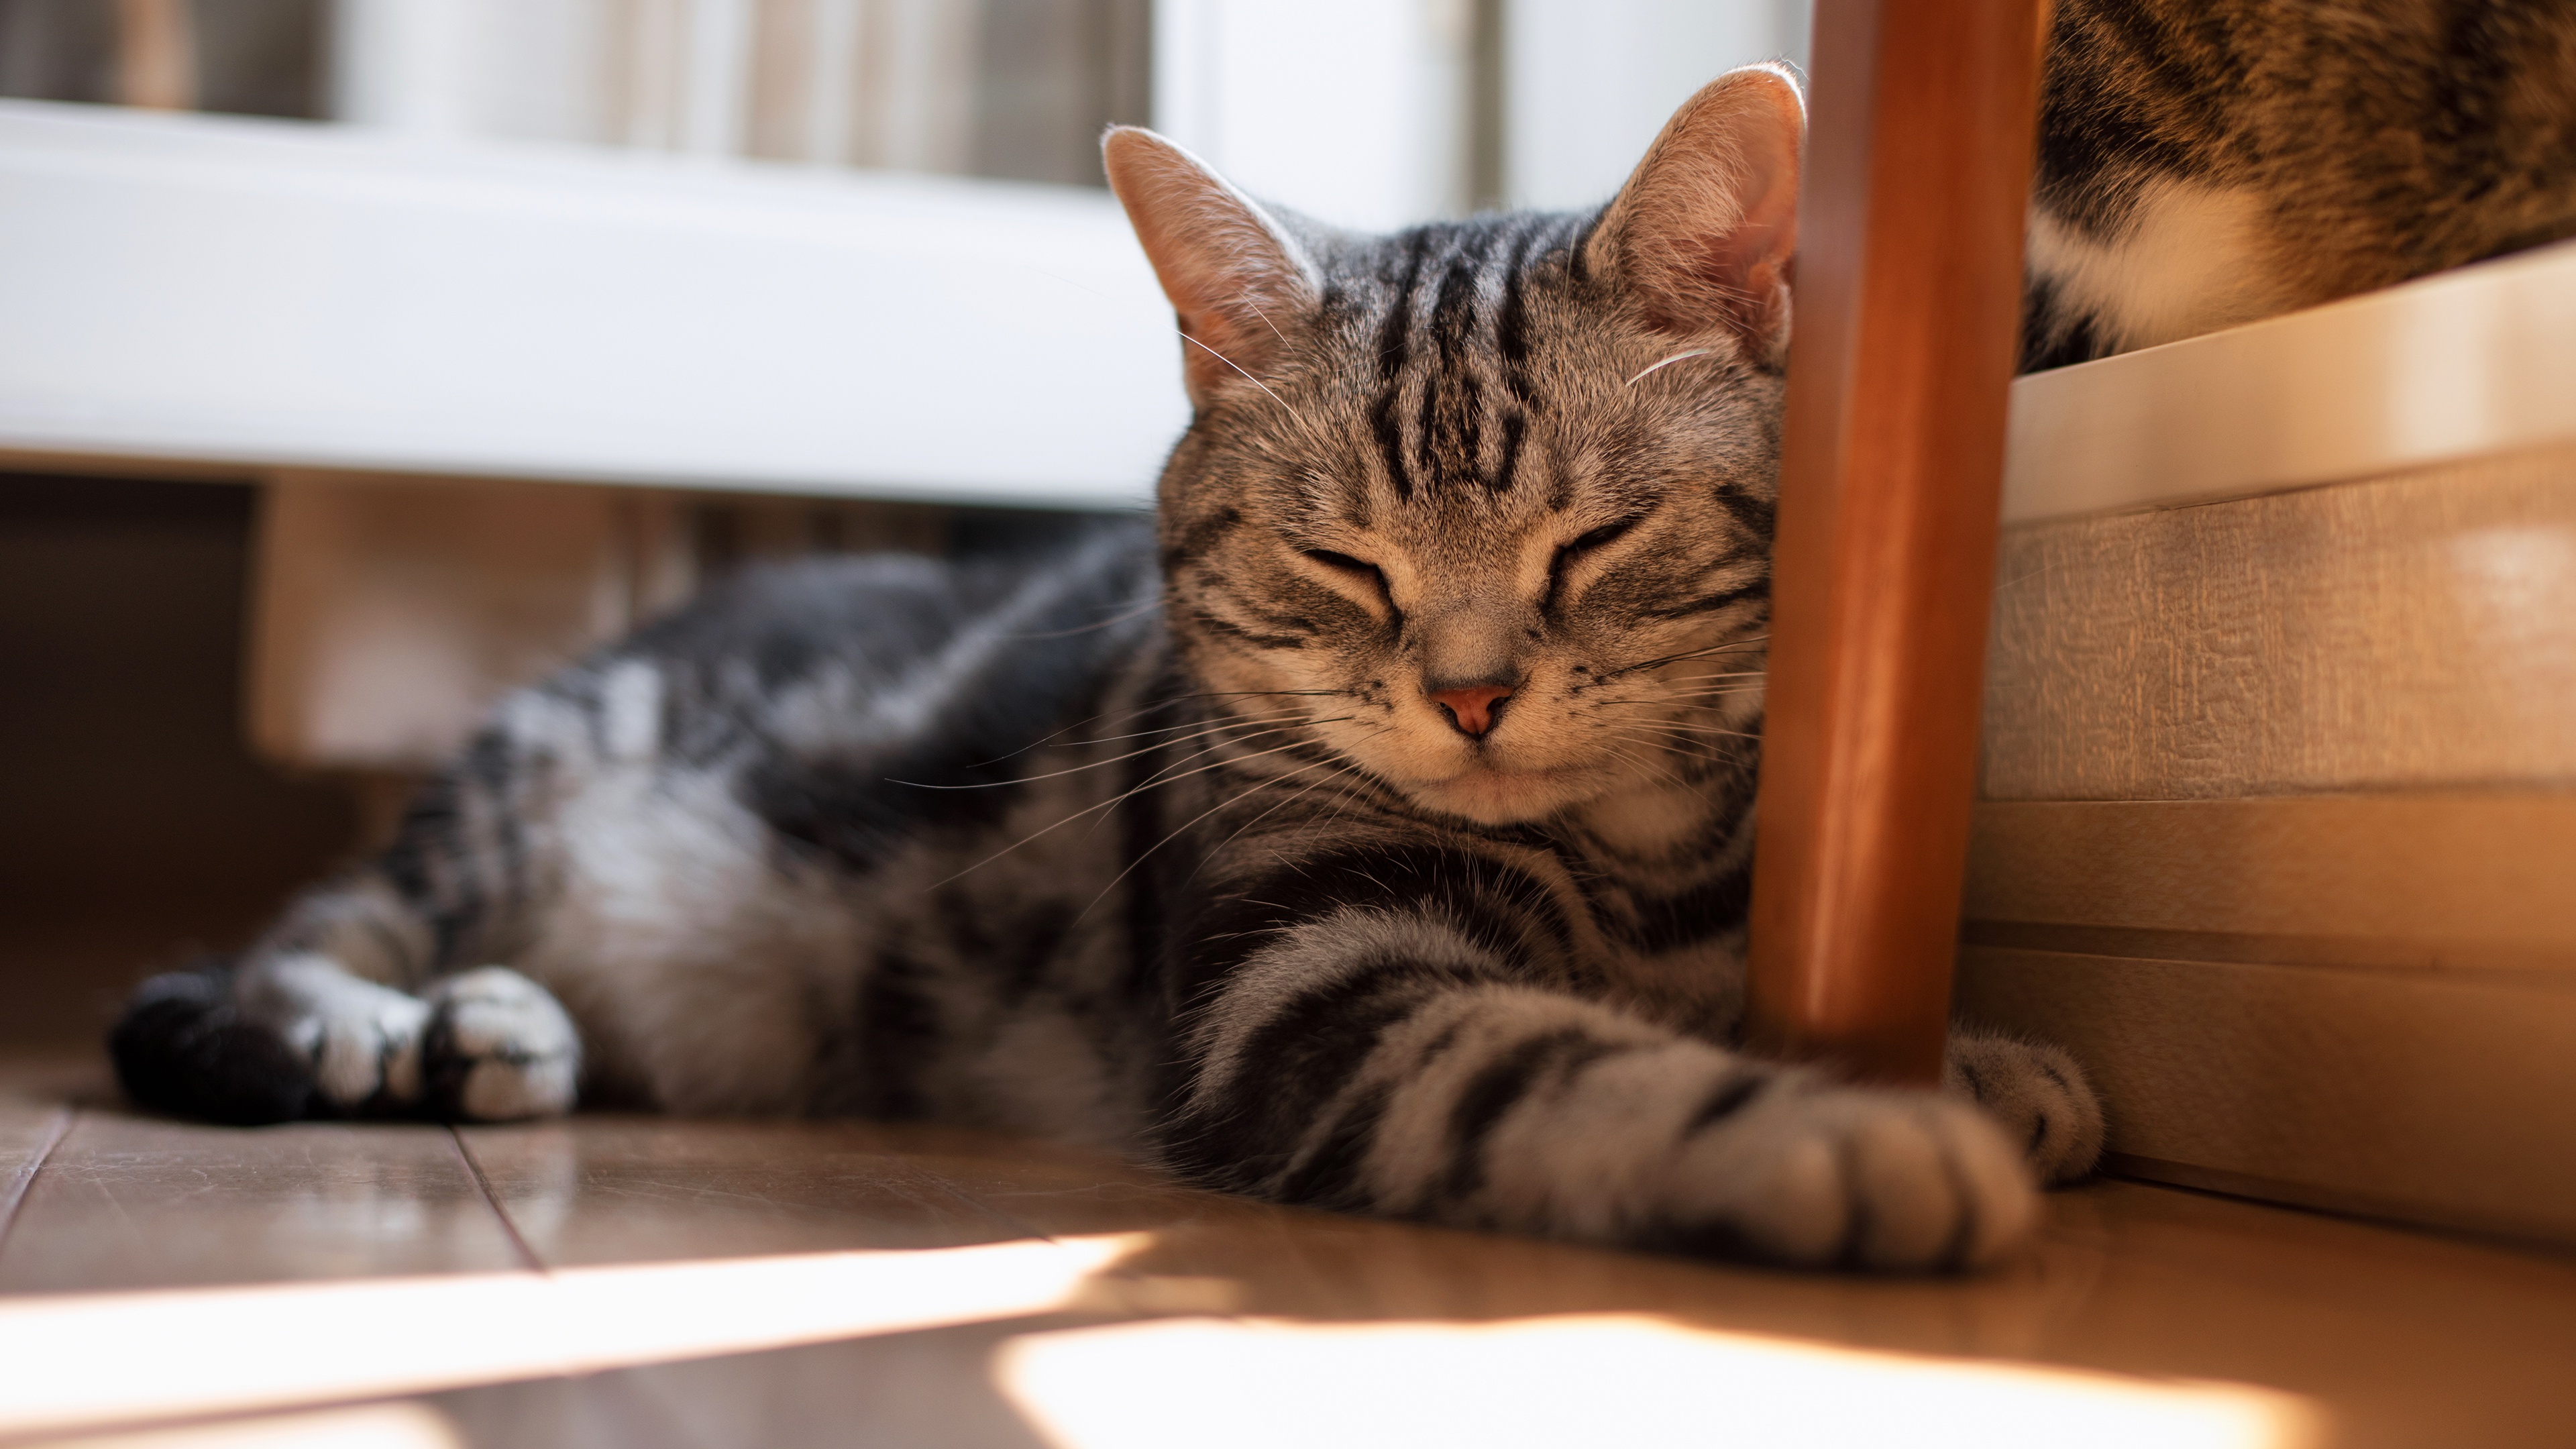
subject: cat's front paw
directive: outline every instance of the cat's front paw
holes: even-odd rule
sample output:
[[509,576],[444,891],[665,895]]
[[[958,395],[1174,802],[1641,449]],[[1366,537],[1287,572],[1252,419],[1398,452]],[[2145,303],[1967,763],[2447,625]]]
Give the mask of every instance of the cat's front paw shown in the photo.
[[2105,1140],[2105,1122],[2099,1101],[2071,1056],[2057,1048],[1986,1033],[1959,1032],[1951,1037],[1944,1072],[1944,1089],[1977,1102],[2020,1145],[2043,1182],[2062,1183],[2088,1174],[2099,1159]]
[[2039,1204],[2028,1167],[1988,1116],[1937,1093],[1841,1088],[1798,1075],[1775,1083],[1729,1116],[1697,1132],[1684,1153],[1670,1212],[1684,1246],[1708,1246],[1797,1266],[1916,1270],[1978,1267],[1993,1263],[2025,1237],[2036,1221]]
[[577,1030],[563,1008],[543,987],[514,971],[490,965],[441,980],[426,993],[428,1016],[422,1051],[425,1090],[433,1109],[452,1120],[507,1121],[564,1114],[574,1105],[581,1057]]
[[410,1107],[419,1100],[422,1087],[421,1040],[431,1012],[426,1004],[404,993],[345,975],[336,964],[319,957],[292,957],[272,967],[268,989],[253,1000],[250,1015],[266,1024],[311,1064],[314,1089],[329,1110],[343,1115]]

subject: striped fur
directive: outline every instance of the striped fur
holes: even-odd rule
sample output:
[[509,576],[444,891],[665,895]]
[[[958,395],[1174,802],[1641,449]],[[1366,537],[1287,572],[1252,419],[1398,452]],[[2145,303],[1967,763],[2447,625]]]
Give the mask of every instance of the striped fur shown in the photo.
[[[1202,1182],[1286,1200],[1609,1242],[1886,1268],[1988,1262],[2031,1221],[2035,1181],[2085,1171],[2100,1145],[2099,1110],[2062,1054],[1995,1038],[1961,1038],[1954,1095],[1859,1090],[1735,1052],[1762,673],[1798,118],[1795,91],[1767,70],[1725,78],[1678,117],[1617,203],[1596,216],[1500,216],[1373,239],[1339,234],[1257,206],[1148,133],[1113,133],[1108,167],[1180,312],[1197,417],[1167,466],[1156,526],[1102,525],[1041,564],[963,566],[894,558],[802,566],[752,577],[506,703],[370,868],[306,897],[231,973],[148,986],[117,1045],[137,1094],[213,1116],[418,1109],[478,1119],[560,1112],[580,1094],[686,1111],[849,1112],[988,1124],[1145,1153]],[[1509,689],[1479,733],[1435,692]],[[241,1085],[284,1061],[310,1085]]]
[[2058,0],[2052,25],[2030,233],[2031,301],[2026,313],[2025,366],[2054,366],[2189,337],[2576,234],[2576,8],[2554,0]]

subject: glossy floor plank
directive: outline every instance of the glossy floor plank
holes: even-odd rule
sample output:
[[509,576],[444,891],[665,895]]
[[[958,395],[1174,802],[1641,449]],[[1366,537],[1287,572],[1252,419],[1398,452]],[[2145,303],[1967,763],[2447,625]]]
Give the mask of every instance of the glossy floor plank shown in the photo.
[[305,1124],[255,1129],[216,1129],[85,1108],[30,1182],[0,1252],[0,1292],[130,1289],[468,1270],[512,1270],[528,1266],[444,1127],[409,1124]]
[[[2049,1226],[2031,1252],[2001,1272],[1969,1281],[1821,1279],[1287,1210],[1175,1187],[1148,1174],[1065,1151],[926,1132],[909,1137],[904,1166],[1021,1229],[1052,1235],[1144,1230],[1153,1238],[1124,1268],[1157,1281],[1220,1282],[1232,1311],[1317,1322],[1484,1321],[1575,1313],[1648,1313],[1703,1327],[1911,1353],[2260,1385],[2316,1401],[2337,1444],[2576,1443],[2576,1394],[2561,1387],[2562,1366],[2576,1361],[2576,1261],[2112,1180],[2052,1196]],[[681,1202],[691,1182],[742,1179],[708,1167],[738,1149],[678,1146],[713,1130],[689,1124],[663,1128],[670,1156],[646,1163],[622,1124],[620,1197],[651,1181],[656,1202]],[[814,1393],[796,1364],[841,1360],[852,1382],[872,1379],[864,1364],[897,1351],[878,1344],[833,1346],[689,1369],[692,1377],[737,1375],[744,1396],[772,1405],[778,1374]],[[764,1162],[758,1195],[797,1215],[830,1200],[851,1169],[845,1160],[802,1170],[780,1157]],[[980,1360],[949,1365],[954,1392],[972,1397],[986,1366]],[[905,1133],[860,1127],[846,1141],[889,1150]],[[620,1392],[642,1394],[678,1369],[644,1369]],[[743,1156],[763,1158],[768,1149],[744,1138]],[[918,1370],[918,1344],[896,1355]],[[675,1212],[662,1230],[685,1237]]]
[[936,1130],[797,1121],[682,1122],[652,1117],[586,1117],[570,1122],[461,1129],[459,1137],[524,1243],[547,1266],[876,1248],[947,1247],[1027,1236],[1027,1232],[965,1197],[917,1164],[907,1144],[940,1141]]
[[73,1110],[65,1105],[0,1096],[0,1245],[5,1243],[10,1226],[36,1171],[73,1120]]
[[1126,1265],[1134,1272],[1230,1280],[1243,1313],[1329,1320],[1482,1320],[1562,1313],[1647,1312],[1698,1325],[1914,1353],[2011,1360],[2140,1375],[2215,1379],[2288,1390],[2326,1405],[2338,1444],[2576,1443],[2576,1259],[2110,1180],[2050,1195],[2048,1226],[2032,1249],[2002,1271],[1969,1280],[1882,1280],[1773,1273],[1283,1210],[1084,1175],[1046,1157],[937,1164],[974,1195],[1047,1233],[1153,1228],[1155,1245]]
[[[1165,1320],[1327,1337],[1360,1325],[1411,1325],[1436,1335],[1636,1315],[1702,1340],[1833,1346],[1909,1363],[2033,1367],[2152,1387],[2190,1379],[2286,1396],[2317,1426],[2316,1446],[2576,1444],[2576,1260],[2112,1180],[2053,1195],[2041,1240],[2004,1270],[1968,1280],[1880,1280],[1784,1274],[1277,1208],[1193,1190],[1092,1154],[933,1128],[597,1117],[507,1129],[334,1124],[242,1131],[161,1122],[89,1104],[43,1163],[0,1250],[0,1289],[91,1289],[522,1267],[552,1267],[1132,1233],[1140,1236],[1077,1317],[1058,1314],[458,1391],[429,1399],[463,1445],[870,1444],[1017,1448],[1059,1442],[1007,1388],[1004,1368],[1032,1346],[1078,1342],[1115,1359],[1117,1326]],[[19,1150],[69,1096],[9,1088],[0,1073],[0,1151]]]
[[[2119,1376],[2109,1382],[2199,1381],[2284,1394],[2310,1417],[2315,1437],[2280,1441],[2335,1449],[2576,1444],[2576,1264],[2130,1183],[2105,1182],[2055,1196],[2043,1241],[2006,1271],[1966,1282],[1812,1278],[1315,1215],[1143,1189],[1113,1176],[1102,1193],[1061,1186],[1082,1228],[1158,1225],[1150,1248],[1121,1266],[1152,1281],[1223,1282],[1240,1318],[1321,1328],[1387,1322],[1457,1327],[1580,1322],[1571,1316],[1616,1313],[1785,1344],[1819,1344],[1892,1352],[1911,1362],[2042,1366]],[[475,1446],[885,1443],[1022,1449],[1051,1441],[995,1385],[1007,1351],[1077,1325],[1025,1320],[449,1394],[438,1401]],[[1137,1367],[1138,1392],[1151,1391],[1152,1369]],[[1347,1443],[1378,1443],[1356,1425]]]

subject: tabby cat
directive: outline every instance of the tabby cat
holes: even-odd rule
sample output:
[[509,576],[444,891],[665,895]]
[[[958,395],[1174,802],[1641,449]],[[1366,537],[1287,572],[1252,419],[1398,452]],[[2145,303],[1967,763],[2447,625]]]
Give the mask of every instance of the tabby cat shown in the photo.
[[2025,327],[2024,366],[2043,368],[2176,340],[2576,234],[2576,6],[2561,0],[2057,0],[2048,56],[2028,251],[2032,286]]
[[1595,215],[1498,215],[1378,237],[1344,234],[1255,203],[1149,131],[1112,131],[1106,168],[1179,315],[1194,419],[1167,464],[1155,527],[1103,523],[1036,567],[879,556],[755,573],[502,704],[371,865],[304,898],[235,965],[148,982],[113,1039],[125,1083],[143,1102],[228,1121],[405,1111],[484,1121],[562,1113],[580,1096],[692,1112],[848,1113],[986,1124],[1143,1153],[1200,1182],[1284,1200],[1603,1242],[1893,1269],[1988,1263],[2028,1229],[2038,1184],[2089,1170],[2103,1140],[2096,1100],[2061,1052],[1992,1036],[1954,1038],[1948,1093],[1861,1089],[1736,1051],[1802,100],[1786,71],[1762,66],[1725,75],[1679,111],[1615,200]]

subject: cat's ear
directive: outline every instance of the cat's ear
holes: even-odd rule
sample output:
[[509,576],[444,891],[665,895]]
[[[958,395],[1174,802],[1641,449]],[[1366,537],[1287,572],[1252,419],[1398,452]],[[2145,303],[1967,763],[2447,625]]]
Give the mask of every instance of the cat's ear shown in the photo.
[[1106,174],[1178,316],[1183,342],[1185,384],[1193,404],[1203,408],[1216,389],[1230,380],[1261,377],[1278,359],[1288,333],[1314,310],[1321,292],[1314,263],[1277,220],[1182,148],[1146,129],[1111,127],[1103,142]]
[[1605,213],[1587,243],[1586,262],[1596,270],[1617,275],[1641,297],[1653,325],[1681,335],[1726,329],[1740,337],[1753,357],[1777,364],[1786,350],[1805,115],[1799,85],[1785,66],[1761,65],[1733,70],[1707,85],[1677,111]]

